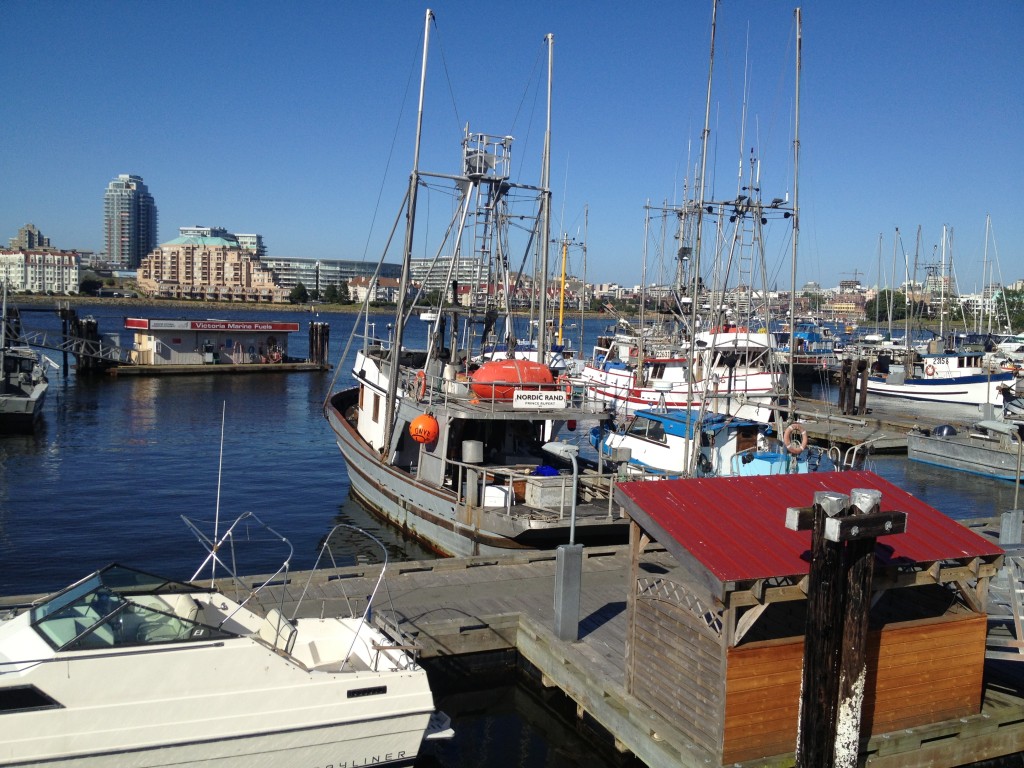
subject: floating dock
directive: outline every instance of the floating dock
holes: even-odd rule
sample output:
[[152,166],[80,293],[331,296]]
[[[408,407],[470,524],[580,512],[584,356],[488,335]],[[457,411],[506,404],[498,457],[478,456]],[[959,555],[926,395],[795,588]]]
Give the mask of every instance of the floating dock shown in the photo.
[[[629,752],[652,768],[704,768],[721,765],[716,756],[687,736],[676,719],[650,707],[626,691],[627,597],[632,559],[628,545],[584,548],[579,641],[560,642],[553,629],[556,552],[526,552],[496,557],[475,557],[393,563],[387,566],[387,592],[402,630],[415,638],[425,659],[512,651],[534,668],[543,685],[558,690],[575,702],[578,716],[600,726],[621,753]],[[900,768],[955,766],[1012,755],[1024,749],[1024,666],[1020,662],[986,661],[980,712],[968,716],[861,738],[861,765]],[[381,566],[352,566],[317,573],[304,604],[309,611],[343,612],[346,605],[371,592]],[[308,573],[296,573],[273,588],[285,599],[285,614],[289,616],[309,578]],[[643,567],[653,574],[678,567],[665,549],[653,543],[645,550]],[[793,766],[794,753],[725,764],[732,766]],[[982,532],[987,527],[975,523],[971,529]],[[248,588],[261,582],[255,576]]]

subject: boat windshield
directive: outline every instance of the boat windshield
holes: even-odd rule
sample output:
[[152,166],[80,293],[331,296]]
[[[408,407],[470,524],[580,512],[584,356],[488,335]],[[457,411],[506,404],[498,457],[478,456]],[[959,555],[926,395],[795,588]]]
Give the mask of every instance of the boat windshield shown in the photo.
[[32,609],[31,622],[35,630],[56,650],[96,649],[173,642],[202,641],[233,636],[228,633],[201,623],[201,606],[186,585],[120,566],[113,565],[71,586]]

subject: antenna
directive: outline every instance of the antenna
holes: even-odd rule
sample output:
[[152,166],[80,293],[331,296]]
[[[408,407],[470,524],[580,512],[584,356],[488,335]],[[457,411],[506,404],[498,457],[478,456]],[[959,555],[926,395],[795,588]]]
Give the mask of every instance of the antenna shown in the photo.
[[213,539],[214,545],[213,556],[211,559],[211,586],[215,586],[216,551],[219,546],[219,514],[221,493],[223,454],[225,428],[226,400],[222,404],[222,419],[218,467],[217,488],[215,508],[214,535]]

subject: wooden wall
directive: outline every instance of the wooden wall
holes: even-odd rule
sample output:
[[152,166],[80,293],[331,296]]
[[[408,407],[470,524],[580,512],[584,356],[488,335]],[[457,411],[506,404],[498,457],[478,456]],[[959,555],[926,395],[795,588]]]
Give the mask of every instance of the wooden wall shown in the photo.
[[626,667],[631,673],[633,695],[666,717],[697,744],[717,755],[721,749],[724,694],[724,652],[719,632],[711,628],[703,616],[670,600],[647,596],[637,598]]
[[[987,621],[983,614],[966,613],[899,623],[868,632],[868,677],[861,729],[862,735],[877,734],[969,715],[980,711]],[[803,656],[803,637],[760,642],[728,649],[723,749],[720,757],[723,764],[794,752]]]

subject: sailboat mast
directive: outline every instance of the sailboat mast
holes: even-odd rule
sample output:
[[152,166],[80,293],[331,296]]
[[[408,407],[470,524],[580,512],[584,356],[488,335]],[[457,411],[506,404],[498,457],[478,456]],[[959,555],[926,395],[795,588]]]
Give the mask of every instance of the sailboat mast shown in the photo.
[[792,333],[796,329],[795,315],[797,280],[797,263],[800,213],[799,204],[799,148],[800,80],[802,65],[802,23],[801,10],[798,6],[794,11],[796,20],[795,97],[795,108],[793,154],[794,189],[793,206],[793,229],[791,271],[791,296],[789,317],[791,330],[790,345],[791,352],[788,359],[788,386],[787,397],[789,406],[792,410],[795,399],[795,359]]
[[388,383],[385,412],[388,416],[385,425],[385,432],[383,444],[385,448],[384,459],[387,460],[396,419],[397,389],[400,369],[399,357],[402,346],[406,296],[408,289],[410,277],[417,194],[419,183],[419,163],[422,134],[430,23],[433,19],[432,10],[426,9],[424,26],[424,38],[413,166],[410,175],[408,194],[406,228],[403,253],[403,263],[397,300],[395,329],[391,352],[391,367]]
[[540,298],[538,313],[537,363],[547,364],[547,328],[548,272],[551,219],[550,164],[551,121],[553,58],[554,35],[550,33],[545,36],[548,47],[547,113],[541,176],[541,189],[543,212],[541,223],[541,245]]

